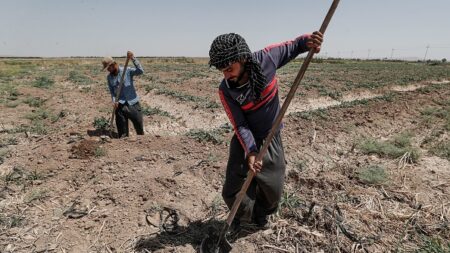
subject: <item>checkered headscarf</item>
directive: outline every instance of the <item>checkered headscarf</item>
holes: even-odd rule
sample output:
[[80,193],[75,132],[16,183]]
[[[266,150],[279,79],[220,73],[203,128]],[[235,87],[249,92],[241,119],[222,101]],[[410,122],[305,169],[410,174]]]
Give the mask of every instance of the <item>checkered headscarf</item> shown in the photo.
[[259,100],[266,84],[266,78],[262,72],[260,64],[254,57],[243,37],[234,33],[229,33],[217,36],[212,43],[209,53],[210,59],[209,64],[219,69],[226,68],[232,63],[245,60],[246,62],[244,66],[249,75],[249,81],[252,88],[255,99]]

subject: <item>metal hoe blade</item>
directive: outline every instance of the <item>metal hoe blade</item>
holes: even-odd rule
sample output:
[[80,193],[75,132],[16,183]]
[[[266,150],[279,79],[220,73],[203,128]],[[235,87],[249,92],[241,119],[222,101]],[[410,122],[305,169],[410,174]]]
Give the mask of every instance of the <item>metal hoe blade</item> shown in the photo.
[[218,239],[207,235],[202,241],[200,248],[200,253],[227,253],[231,251],[232,247],[230,243],[228,242],[226,238]]

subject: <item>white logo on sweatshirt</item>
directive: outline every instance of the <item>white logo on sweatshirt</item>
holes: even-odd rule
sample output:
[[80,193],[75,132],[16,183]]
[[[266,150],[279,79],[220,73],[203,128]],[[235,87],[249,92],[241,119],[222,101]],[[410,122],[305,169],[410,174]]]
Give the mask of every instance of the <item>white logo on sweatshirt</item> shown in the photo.
[[245,101],[246,97],[244,94],[240,94],[236,99],[237,102],[242,105],[243,102]]

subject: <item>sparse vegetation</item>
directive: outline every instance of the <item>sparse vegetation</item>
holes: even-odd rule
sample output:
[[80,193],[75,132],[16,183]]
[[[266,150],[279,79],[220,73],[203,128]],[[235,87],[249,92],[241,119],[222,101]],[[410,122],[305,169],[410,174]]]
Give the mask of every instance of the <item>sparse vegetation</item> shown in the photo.
[[215,129],[208,131],[203,130],[199,129],[192,129],[186,134],[187,136],[196,140],[200,142],[210,142],[214,144],[222,144],[224,140],[223,139],[223,135],[232,131],[232,126],[228,123],[226,123]]
[[24,100],[25,105],[26,104],[27,104],[32,107],[40,107],[44,104],[46,100],[42,99],[38,97],[29,97]]
[[311,119],[318,117],[316,118],[326,119],[328,118],[328,114],[326,109],[324,109],[320,108],[315,110],[300,112],[290,113],[289,115],[294,117],[298,117],[307,120],[313,120]]
[[84,85],[89,83],[90,82],[91,82],[90,78],[84,74],[77,71],[70,71],[69,74],[68,80],[76,84],[79,84]]
[[149,116],[153,115],[157,115],[172,118],[170,119],[174,119],[174,117],[167,112],[158,107],[153,107],[147,106],[142,109],[142,113],[145,115]]
[[431,153],[440,157],[446,159],[450,161],[450,141],[442,141],[438,143],[430,150]]
[[450,242],[442,242],[440,239],[430,238],[427,237],[423,239],[424,241],[423,245],[419,249],[414,252],[418,253],[450,253]]
[[[441,106],[439,107],[428,107],[426,108],[421,111],[422,119],[424,123],[430,125],[443,124],[443,129],[447,130],[445,131],[450,131],[450,101],[448,100],[446,101],[435,101]],[[439,123],[442,122],[444,123]]]
[[[448,79],[449,68],[445,64],[437,65],[424,65],[421,63],[394,61],[362,61],[335,59],[323,60],[311,63],[304,81],[305,88],[310,92],[314,91],[325,96],[332,96],[339,99],[339,94],[355,89],[377,89],[392,85],[405,85],[429,80]],[[279,71],[280,79],[281,83],[290,83],[295,78],[301,63],[301,58],[291,62]],[[327,81],[325,84],[323,80]]]
[[31,181],[40,180],[44,178],[44,176],[39,173],[35,170],[31,171],[27,176],[27,180]]
[[36,180],[41,180],[45,178],[45,176],[35,170],[29,172],[25,171],[25,169],[21,167],[15,166],[11,171],[6,174],[3,178],[6,184],[15,184],[17,185],[22,184],[26,184]]
[[191,129],[186,135],[191,138],[196,140],[200,142],[210,142],[214,144],[219,144],[223,143],[223,138],[218,131],[213,130],[211,131],[207,131],[199,129]]
[[0,148],[5,147],[11,145],[17,145],[18,143],[18,141],[16,137],[12,136],[10,137],[9,137],[0,141]]
[[391,140],[385,141],[380,141],[370,138],[363,139],[357,146],[360,148],[363,153],[368,154],[375,154],[386,157],[395,158],[399,158],[408,153],[409,153],[410,162],[416,162],[419,158],[419,153],[418,149],[412,146],[411,141],[412,136],[408,133],[404,133],[393,137],[395,138]]
[[47,127],[45,125],[42,121],[34,121],[31,127],[29,128],[30,132],[40,135],[44,135],[48,133]]
[[386,172],[384,167],[379,165],[370,165],[372,166],[365,167],[361,169],[357,172],[357,178],[362,182],[368,184],[375,184],[377,185],[386,183],[388,179],[388,176]]
[[53,86],[54,84],[54,80],[46,76],[42,76],[38,78],[37,78],[35,82],[33,84],[34,87],[47,89]]
[[307,162],[304,160],[298,160],[294,161],[294,168],[301,172],[304,171],[307,167]]
[[43,198],[47,197],[47,191],[43,189],[33,189],[32,191],[25,195],[24,199],[24,203],[28,203],[27,204],[34,202],[33,201],[45,199]]
[[43,109],[38,109],[33,112],[26,115],[25,117],[30,120],[32,121],[36,121],[43,120],[49,118],[50,114],[49,112]]
[[17,227],[21,227],[24,223],[25,222],[25,218],[22,216],[14,215],[6,216],[0,215],[0,225],[2,225],[9,229]]
[[96,117],[94,118],[93,127],[97,130],[104,131],[110,128],[110,124],[109,120],[102,116],[103,117]]
[[98,146],[100,147],[96,147],[94,151],[94,156],[97,157],[101,157],[106,155],[106,149],[104,147]]
[[6,106],[10,108],[14,108],[18,106],[20,103],[20,101],[11,101],[9,102],[8,103],[7,101]]
[[54,123],[58,121],[59,119],[64,118],[67,114],[66,110],[62,110],[56,115],[53,114],[49,117],[51,118],[51,122]]
[[28,119],[32,121],[30,126],[26,126],[24,129],[20,129],[20,131],[24,132],[28,131],[34,133],[42,135],[49,133],[47,127],[43,121],[50,117],[50,115],[46,110],[42,109],[39,109],[35,111],[24,116]]
[[24,173],[23,172],[20,168],[16,167],[14,167],[11,171],[4,176],[4,180],[7,184],[10,183],[14,183],[20,181],[23,177]]
[[[18,100],[20,95],[21,95],[14,86],[10,83],[11,84],[5,84],[4,87],[0,88],[0,94],[2,94],[2,93],[6,96],[4,96],[9,103],[11,103]],[[0,84],[0,85],[4,85],[2,84]]]
[[161,94],[175,98],[182,101],[186,101],[195,102],[199,107],[204,108],[219,108],[219,106],[216,102],[208,100],[208,99],[196,96],[189,95],[178,91],[174,91],[169,89],[163,88],[162,89],[161,87],[156,89],[156,94]]
[[[145,121],[146,135],[134,138],[114,139],[98,136],[105,133],[91,129],[109,130],[109,119],[100,116],[110,116],[111,108],[105,82],[105,72],[101,72],[98,58],[70,59],[0,59],[0,104],[3,115],[0,127],[0,185],[0,241],[7,241],[0,251],[88,250],[93,251],[182,251],[197,247],[211,222],[216,227],[222,225],[228,210],[221,197],[232,127],[229,123],[213,129],[217,122],[228,122],[217,94],[217,87],[222,77],[221,73],[208,67],[208,59],[170,58],[145,58],[140,60],[148,74],[137,77],[135,84],[142,101],[144,115],[159,115]],[[237,251],[336,252],[389,252],[449,252],[448,227],[447,161],[436,157],[449,158],[449,83],[433,84],[429,82],[448,80],[449,65],[445,64],[318,59],[311,64],[294,102],[298,109],[309,103],[315,108],[323,106],[327,108],[294,114],[284,119],[285,127],[282,135],[288,167],[284,190],[277,214],[270,217],[271,229],[248,234],[234,244]],[[302,58],[278,70],[280,97],[282,101]],[[399,166],[401,161],[417,160],[416,145],[425,151],[420,162],[408,167]],[[360,94],[367,98],[378,93],[382,96],[328,106],[340,102],[318,96],[327,96],[337,100],[357,98]],[[405,87],[406,91],[390,92],[392,85],[419,84],[425,87],[415,91],[408,91],[417,85]],[[51,84],[46,91],[34,87],[40,76],[47,76]],[[149,219],[142,217],[143,210],[152,212],[155,226],[146,223]],[[174,235],[162,230],[173,221]],[[56,239],[49,243],[42,239],[42,235]],[[70,209],[74,211],[71,217],[62,214]],[[356,135],[367,137],[355,140]],[[188,108],[189,114],[179,109]],[[401,130],[410,132],[397,135]]]
[[211,214],[212,217],[216,217],[219,212],[220,211],[222,210],[223,200],[221,196],[220,195],[216,195],[213,200],[210,207],[209,207]]
[[286,214],[297,210],[300,205],[304,204],[302,200],[293,193],[289,192],[288,190],[284,191],[281,199],[279,205],[278,210],[276,214],[277,216],[284,217]]

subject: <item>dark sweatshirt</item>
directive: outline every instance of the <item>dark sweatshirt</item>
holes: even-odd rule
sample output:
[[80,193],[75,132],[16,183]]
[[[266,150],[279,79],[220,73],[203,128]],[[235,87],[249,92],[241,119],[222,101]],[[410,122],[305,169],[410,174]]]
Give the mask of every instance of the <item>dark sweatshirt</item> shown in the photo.
[[280,110],[280,102],[278,94],[278,85],[276,75],[276,70],[295,58],[301,53],[308,51],[306,44],[309,35],[303,35],[293,40],[268,46],[262,50],[253,53],[254,56],[261,65],[262,72],[266,77],[267,82],[258,102],[252,100],[252,90],[249,84],[235,88],[230,87],[225,79],[221,83],[219,87],[219,94],[225,110],[233,126],[235,133],[244,149],[247,154],[251,152],[259,152],[255,140],[262,140],[267,136]]

